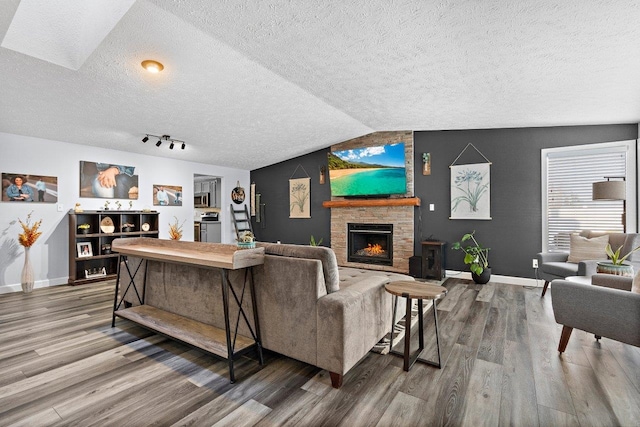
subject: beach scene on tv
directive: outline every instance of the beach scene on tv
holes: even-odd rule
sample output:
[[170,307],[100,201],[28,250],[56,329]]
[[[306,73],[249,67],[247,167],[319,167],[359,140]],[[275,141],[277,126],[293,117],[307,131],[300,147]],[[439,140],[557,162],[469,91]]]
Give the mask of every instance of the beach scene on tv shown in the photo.
[[345,197],[402,194],[406,193],[406,177],[404,143],[397,143],[378,146],[332,152],[328,153],[328,161],[331,195]]

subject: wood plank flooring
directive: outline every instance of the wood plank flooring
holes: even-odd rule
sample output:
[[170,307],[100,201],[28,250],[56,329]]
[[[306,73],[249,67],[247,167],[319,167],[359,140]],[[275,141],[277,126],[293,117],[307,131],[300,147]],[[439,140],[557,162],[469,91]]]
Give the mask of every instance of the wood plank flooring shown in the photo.
[[[227,362],[148,331],[124,319],[117,319],[115,328],[110,328],[114,281],[74,287],[64,286],[39,289],[28,295],[17,293],[0,295],[0,426],[145,426],[150,425],[267,426],[635,426],[640,425],[640,349],[603,338],[599,343],[589,333],[574,331],[565,354],[560,358],[557,349],[561,327],[554,322],[550,293],[541,299],[541,290],[491,282],[483,287],[461,279],[450,278],[445,284],[450,293],[438,304],[443,370],[417,362],[409,373],[403,371],[401,357],[370,353],[346,375],[342,389],[332,389],[328,372],[271,352],[265,352],[265,365],[262,370],[250,354],[236,363],[237,384],[228,384]],[[425,359],[436,359],[432,312],[425,313]]]

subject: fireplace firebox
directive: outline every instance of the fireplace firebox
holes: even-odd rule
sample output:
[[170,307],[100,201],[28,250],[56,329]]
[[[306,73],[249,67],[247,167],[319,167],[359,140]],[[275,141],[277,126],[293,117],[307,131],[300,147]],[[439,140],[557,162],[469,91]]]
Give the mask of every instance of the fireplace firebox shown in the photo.
[[353,262],[393,266],[393,224],[360,224],[348,223],[348,245],[347,262]]

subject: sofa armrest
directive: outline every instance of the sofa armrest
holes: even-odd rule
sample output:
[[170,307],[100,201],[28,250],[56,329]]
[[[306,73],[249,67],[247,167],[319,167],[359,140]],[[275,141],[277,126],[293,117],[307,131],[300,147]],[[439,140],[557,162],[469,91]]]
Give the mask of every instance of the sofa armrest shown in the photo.
[[551,289],[553,311],[557,323],[636,346],[640,346],[640,295],[626,291],[561,280],[554,280]]
[[317,366],[332,372],[343,375],[352,367],[391,329],[392,301],[391,295],[385,291],[384,285],[390,281],[386,276],[371,276],[346,288],[322,297],[318,301],[317,312],[318,338],[317,345],[318,351]]
[[628,291],[631,291],[633,281],[632,277],[619,276],[610,274],[596,274],[592,276],[592,283],[593,285]]
[[327,295],[321,260],[288,257],[284,256],[265,255],[265,265],[255,267],[255,287],[261,331],[263,347],[295,359],[317,366],[317,330],[316,313],[318,300]]
[[566,262],[568,258],[569,254],[562,252],[541,252],[536,255],[540,266],[544,263],[551,262]]
[[595,260],[583,260],[578,263],[578,276],[592,276],[597,273],[597,263],[599,262],[606,261],[606,259],[599,259]]

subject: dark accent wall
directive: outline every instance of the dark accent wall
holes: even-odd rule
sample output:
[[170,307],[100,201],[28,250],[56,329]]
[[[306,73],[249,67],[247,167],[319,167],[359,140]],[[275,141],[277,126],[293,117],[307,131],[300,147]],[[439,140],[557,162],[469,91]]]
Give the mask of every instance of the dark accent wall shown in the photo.
[[[638,123],[617,125],[581,126],[445,131],[415,131],[414,137],[415,195],[421,199],[421,207],[416,208],[415,254],[420,254],[420,241],[430,237],[447,242],[446,269],[465,271],[469,270],[463,263],[461,253],[449,249],[451,243],[459,240],[463,234],[474,230],[482,244],[491,248],[490,259],[494,274],[534,278],[531,260],[541,249],[542,234],[541,149],[584,144],[638,139]],[[253,223],[259,241],[308,244],[310,236],[324,239],[323,245],[330,246],[330,209],[322,208],[322,202],[331,198],[328,177],[324,185],[319,184],[319,167],[327,163],[328,148],[253,171],[251,177],[266,206],[266,228],[261,228],[261,224]],[[449,220],[450,190],[450,165],[468,143],[473,143],[491,162],[491,220]],[[311,219],[289,219],[288,181],[298,165],[302,166],[311,177]],[[456,164],[473,163],[485,160],[470,147]],[[432,172],[429,176],[421,175],[423,152],[431,152]],[[298,168],[294,178],[305,176],[302,168]],[[429,203],[435,204],[435,211],[429,212]]]
[[[253,225],[256,236],[259,241],[301,244],[309,244],[311,234],[316,240],[323,239],[322,246],[330,246],[330,226],[331,210],[322,206],[322,202],[331,199],[328,173],[327,169],[325,184],[319,184],[320,166],[327,166],[327,154],[331,148],[327,148],[312,153],[256,170],[251,171],[251,182],[256,184],[256,192],[261,194],[261,202],[265,204],[265,222],[257,223],[253,220]],[[304,178],[308,174],[311,179],[311,219],[289,218],[289,178]]]
[[[451,243],[459,240],[463,234],[475,231],[477,239],[485,246],[491,248],[489,257],[493,274],[523,277],[534,277],[531,261],[541,249],[542,236],[541,149],[595,143],[638,139],[638,124],[613,125],[446,131],[420,131],[414,133],[415,190],[422,203],[416,218],[416,254],[420,249],[419,241],[430,237],[447,242],[447,269],[469,271],[462,261],[464,255],[450,249]],[[450,220],[450,165],[462,151],[470,142],[491,161],[491,220]],[[455,164],[485,162],[482,157],[471,146]],[[427,176],[421,174],[422,155],[425,151],[431,153],[432,174]],[[435,204],[435,212],[428,211],[431,203]]]

